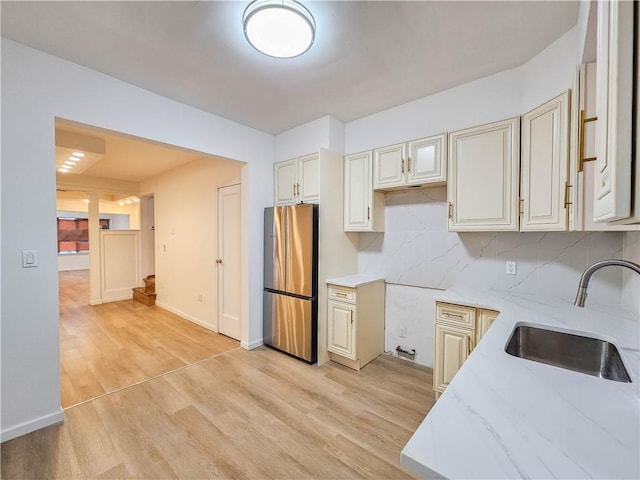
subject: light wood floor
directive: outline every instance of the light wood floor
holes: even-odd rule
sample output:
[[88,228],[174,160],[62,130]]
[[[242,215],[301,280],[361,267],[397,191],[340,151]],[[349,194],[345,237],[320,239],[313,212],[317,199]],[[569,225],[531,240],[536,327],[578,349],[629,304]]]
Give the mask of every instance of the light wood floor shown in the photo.
[[208,479],[213,478],[260,479],[348,479],[352,478],[397,479],[413,478],[399,463],[400,451],[434,403],[431,370],[381,355],[359,373],[331,362],[321,367],[311,366],[264,346],[252,351],[237,348],[205,361],[65,410],[65,424],[47,428],[1,444],[1,479],[152,478]]
[[59,272],[60,294],[61,404],[64,408],[194,363],[234,348],[239,348],[239,342],[196,325],[156,306],[149,306],[130,300],[93,306],[89,305],[89,287],[88,270]]

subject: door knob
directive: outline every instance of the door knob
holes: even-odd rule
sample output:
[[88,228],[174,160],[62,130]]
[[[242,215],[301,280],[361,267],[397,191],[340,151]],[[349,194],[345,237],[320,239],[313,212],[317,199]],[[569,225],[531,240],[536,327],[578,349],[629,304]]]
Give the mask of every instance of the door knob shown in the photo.
[[222,259],[218,258],[217,260],[216,258],[216,263],[218,264],[222,264]]

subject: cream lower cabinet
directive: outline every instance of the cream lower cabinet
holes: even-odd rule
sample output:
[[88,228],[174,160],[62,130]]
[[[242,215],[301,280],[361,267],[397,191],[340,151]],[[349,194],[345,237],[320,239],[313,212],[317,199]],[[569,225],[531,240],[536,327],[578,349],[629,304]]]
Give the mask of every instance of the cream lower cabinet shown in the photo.
[[327,337],[329,356],[331,360],[351,368],[358,370],[384,352],[384,309],[385,283],[381,280],[352,288],[338,285],[328,284]]
[[445,303],[437,302],[436,307],[435,332],[435,350],[433,384],[437,399],[443,391],[444,391],[469,355],[498,315],[496,311]]

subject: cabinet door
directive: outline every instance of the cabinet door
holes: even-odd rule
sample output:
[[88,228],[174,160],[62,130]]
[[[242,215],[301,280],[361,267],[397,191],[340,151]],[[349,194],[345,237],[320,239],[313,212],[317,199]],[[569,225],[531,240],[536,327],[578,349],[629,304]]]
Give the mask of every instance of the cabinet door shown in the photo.
[[568,147],[569,123],[569,91],[561,95],[522,116],[521,133],[522,137],[521,180],[522,215],[520,227],[520,231],[566,231],[568,226],[568,216],[567,207],[569,199],[568,183],[569,151]]
[[370,231],[372,222],[372,174],[371,170],[372,164],[372,157],[370,151],[345,156],[344,161],[344,231]]
[[374,149],[374,189],[382,189],[400,187],[406,184],[406,167],[405,163],[406,153],[406,144],[402,143],[381,148]]
[[435,183],[442,183],[446,182],[446,134],[440,135],[420,140],[413,141],[408,143],[407,168],[407,185],[417,185]]
[[518,199],[519,117],[494,123],[454,132],[449,135],[449,176],[448,181],[449,231],[516,231],[518,227],[517,205]]
[[319,154],[312,154],[298,159],[298,177],[296,191],[296,201],[306,203],[318,203],[320,195],[320,183]]
[[476,345],[488,330],[497,316],[500,314],[498,312],[491,310],[478,309],[477,312],[476,339],[475,343]]
[[355,313],[355,307],[337,302],[328,301],[328,314],[327,318],[328,332],[328,350],[333,353],[339,354],[352,360],[357,360],[355,344]]
[[638,2],[612,1],[599,1],[598,5],[597,54],[598,61],[597,66],[597,154],[594,191],[594,222],[604,222],[627,218],[631,215],[632,165],[633,67],[633,41],[634,5]]
[[297,184],[296,159],[277,163],[274,166],[274,201],[275,205],[283,205],[295,203],[296,199],[296,182]]
[[434,381],[434,389],[442,391],[447,387],[470,353],[473,343],[472,336],[474,331],[435,323],[435,358]]

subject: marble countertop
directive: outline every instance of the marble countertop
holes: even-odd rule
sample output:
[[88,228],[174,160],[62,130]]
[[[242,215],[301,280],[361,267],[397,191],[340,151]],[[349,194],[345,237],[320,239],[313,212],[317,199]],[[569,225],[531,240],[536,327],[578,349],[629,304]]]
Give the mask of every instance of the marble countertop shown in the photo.
[[[640,319],[621,309],[587,306],[583,309],[558,299],[484,292],[464,287],[454,287],[435,297],[440,301],[499,310],[500,314],[401,452],[401,464],[426,478],[493,478],[591,478],[640,479]],[[547,326],[560,330],[604,339],[616,344],[633,383],[616,382],[511,356],[503,351],[515,326],[520,323]]]
[[344,287],[355,288],[366,284],[375,282],[380,281],[384,281],[384,277],[378,275],[374,275],[362,273],[357,274],[329,279],[327,279],[325,283]]

